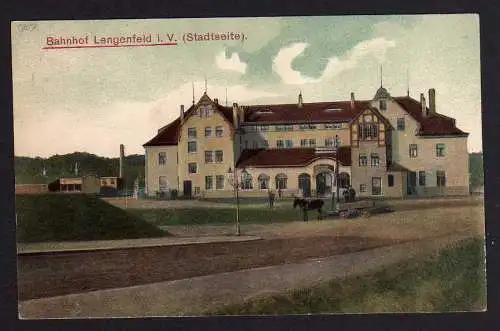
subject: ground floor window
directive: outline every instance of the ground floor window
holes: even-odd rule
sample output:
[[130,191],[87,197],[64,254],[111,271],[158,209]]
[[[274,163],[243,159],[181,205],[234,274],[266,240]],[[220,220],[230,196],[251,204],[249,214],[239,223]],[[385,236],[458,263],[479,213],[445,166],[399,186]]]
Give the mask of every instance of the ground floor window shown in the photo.
[[388,175],[388,185],[389,187],[393,187],[394,185],[394,175]]
[[361,193],[363,193],[367,192],[367,185],[365,184],[360,184],[360,189],[359,189]]
[[269,176],[268,176],[264,174],[260,174],[258,178],[258,185],[259,189],[269,189]]
[[287,187],[287,176],[284,174],[278,174],[275,179],[276,181],[276,189],[286,189]]
[[168,186],[167,184],[167,180],[166,176],[159,176],[159,191],[166,191]]
[[446,178],[445,171],[436,171],[437,185],[438,187],[442,187],[446,186]]
[[210,190],[213,189],[213,177],[211,176],[206,176],[205,179],[205,188],[206,190]]
[[344,188],[348,188],[350,185],[350,177],[348,173],[343,172],[339,174],[338,183],[339,187]]
[[223,189],[224,187],[224,178],[226,178],[222,175],[217,175],[216,178],[216,189]]
[[379,177],[373,177],[372,180],[372,195],[381,195],[381,178]]
[[247,173],[243,173],[242,178],[242,189],[246,189],[248,190],[253,188],[252,180],[252,176],[251,175]]
[[419,186],[425,186],[426,184],[426,172],[424,171],[419,171]]

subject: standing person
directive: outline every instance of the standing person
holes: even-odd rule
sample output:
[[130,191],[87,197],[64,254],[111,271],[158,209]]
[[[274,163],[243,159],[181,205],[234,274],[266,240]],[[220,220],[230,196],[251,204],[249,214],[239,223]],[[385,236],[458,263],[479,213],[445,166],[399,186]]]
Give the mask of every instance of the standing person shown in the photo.
[[355,197],[356,193],[353,187],[351,185],[349,188],[349,194],[351,202],[354,202],[355,201]]
[[274,207],[275,193],[272,191],[270,191],[270,208],[273,208]]
[[282,197],[282,192],[281,188],[278,189],[278,194],[280,200]]

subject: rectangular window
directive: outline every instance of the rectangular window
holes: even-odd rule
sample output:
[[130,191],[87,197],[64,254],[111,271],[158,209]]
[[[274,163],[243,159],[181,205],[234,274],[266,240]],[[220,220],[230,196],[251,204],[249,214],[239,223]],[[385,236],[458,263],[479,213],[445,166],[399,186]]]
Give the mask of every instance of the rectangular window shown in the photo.
[[326,138],[325,141],[325,146],[328,147],[333,147],[335,142],[334,138]]
[[206,127],[205,130],[205,137],[209,137],[212,136],[212,127]]
[[195,153],[197,150],[197,142],[195,141],[189,141],[188,144],[188,153]]
[[308,125],[306,124],[300,124],[299,127],[300,130],[307,130],[308,129]]
[[188,128],[188,139],[196,139],[197,137],[197,133],[196,128]]
[[439,187],[445,187],[446,185],[446,178],[445,171],[436,171],[437,185]]
[[400,131],[404,131],[405,129],[405,119],[403,118],[398,118],[397,121],[397,130]]
[[424,171],[419,171],[419,175],[418,173],[419,179],[419,186],[425,186],[426,184],[426,172]]
[[306,139],[301,139],[300,141],[300,145],[301,147],[305,147],[308,146],[308,140]]
[[216,189],[223,189],[224,187],[224,178],[226,178],[222,175],[217,175],[216,178]]
[[381,195],[381,178],[379,177],[372,177],[372,195]]
[[382,99],[380,100],[379,101],[379,109],[383,111],[387,109],[387,100],[383,99]]
[[194,187],[194,193],[195,195],[199,195],[200,193],[200,187]]
[[220,163],[224,162],[223,161],[223,151],[221,150],[216,150],[215,153],[215,162]]
[[439,144],[436,144],[436,155],[437,157],[441,157],[445,156],[445,144],[441,143],[437,143]]
[[205,188],[206,190],[210,190],[213,189],[213,177],[211,176],[206,176],[205,179]]
[[417,144],[410,144],[409,147],[409,157],[412,158],[416,158],[418,155],[418,148]]
[[316,145],[316,139],[310,139],[309,142],[309,146],[311,147],[315,147]]
[[378,168],[380,165],[380,158],[378,154],[376,153],[372,153],[371,156],[371,167],[376,168]]
[[293,131],[293,125],[285,125],[284,128],[285,131]]
[[360,184],[360,192],[364,193],[367,192],[367,185],[365,184]]
[[277,140],[276,144],[277,148],[284,148],[284,144],[283,140]]
[[264,140],[263,145],[264,143],[264,148],[267,148],[265,149],[269,148],[269,144],[268,140]]
[[368,159],[367,155],[363,154],[360,154],[359,157],[359,166],[362,167],[366,167],[368,164]]
[[168,187],[167,177],[165,176],[159,176],[159,191],[166,191]]
[[393,187],[394,185],[394,175],[388,175],[388,187]]
[[291,148],[293,147],[293,143],[292,140],[286,140],[286,148]]
[[188,172],[189,174],[193,174],[197,173],[197,164],[195,163],[188,163]]
[[377,139],[378,137],[378,124],[366,123],[364,123],[359,125],[359,131],[360,139],[363,140],[370,140]]
[[205,151],[205,163],[213,163],[213,152],[211,151]]
[[216,129],[216,136],[218,137],[222,137],[223,135],[223,131],[224,131],[222,126],[217,126]]
[[343,126],[342,125],[341,123],[326,123],[325,125],[324,123],[324,128],[327,129],[339,129]]
[[167,157],[166,152],[159,152],[158,155],[158,164],[161,165],[165,165],[167,160]]

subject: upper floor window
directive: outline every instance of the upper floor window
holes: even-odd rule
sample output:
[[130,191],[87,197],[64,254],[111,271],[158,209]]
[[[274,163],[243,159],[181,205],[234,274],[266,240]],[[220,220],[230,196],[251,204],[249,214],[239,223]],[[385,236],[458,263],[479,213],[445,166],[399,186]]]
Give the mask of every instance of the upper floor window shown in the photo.
[[387,101],[386,99],[383,99],[379,100],[379,108],[382,112],[383,111],[387,110]]
[[284,148],[284,144],[283,140],[277,140],[276,144],[277,148]]
[[316,139],[309,139],[309,146],[311,147],[315,147],[316,145]]
[[436,144],[436,155],[437,157],[441,157],[445,156],[445,144],[441,143],[437,143],[439,144]]
[[342,126],[342,124],[340,123],[325,123],[324,126],[325,129],[340,129]]
[[165,165],[167,160],[167,157],[166,152],[159,152],[158,155],[158,164],[161,165]]
[[[330,137],[330,138],[325,139],[325,146],[327,147],[339,147],[337,146],[336,146],[336,142],[337,143],[334,137]],[[338,141],[339,146],[341,145],[341,142],[339,138]]]
[[216,129],[216,136],[218,137],[222,137],[223,135],[223,131],[224,131],[222,126],[217,126]]
[[410,144],[409,147],[409,156],[410,158],[414,158],[418,156],[418,148],[417,144]]
[[205,163],[212,163],[213,161],[213,152],[211,151],[205,151]]
[[205,136],[207,137],[212,136],[212,127],[206,127],[205,130]]
[[195,163],[188,163],[188,173],[193,174],[197,173],[197,164]]
[[293,146],[293,141],[291,140],[286,140],[286,148],[292,148]]
[[360,154],[359,157],[359,165],[360,167],[364,167],[368,165],[368,159],[367,155],[363,154]]
[[197,135],[196,128],[188,128],[188,139],[196,139],[197,137]]
[[397,121],[397,130],[400,131],[404,131],[405,129],[405,119],[403,118],[398,118]]
[[204,113],[205,117],[210,117],[212,115],[213,111],[211,106],[208,105],[204,107]]
[[216,150],[215,153],[215,162],[219,163],[223,162],[223,151],[221,150]]
[[380,159],[379,154],[375,153],[372,153],[371,156],[371,167],[373,167],[378,168],[380,165]]
[[305,147],[309,145],[308,144],[309,140],[307,139],[301,139],[300,141],[300,145],[301,147]]
[[188,153],[195,153],[197,150],[197,145],[196,141],[189,141],[188,144]]
[[363,140],[370,140],[378,138],[378,125],[376,124],[368,123],[364,123],[359,125],[359,129],[360,139]]

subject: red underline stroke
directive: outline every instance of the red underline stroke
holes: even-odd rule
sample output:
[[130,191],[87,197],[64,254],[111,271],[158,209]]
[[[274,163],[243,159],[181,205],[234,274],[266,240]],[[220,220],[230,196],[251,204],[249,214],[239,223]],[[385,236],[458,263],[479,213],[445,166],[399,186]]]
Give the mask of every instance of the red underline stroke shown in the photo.
[[115,48],[136,47],[141,47],[162,46],[176,46],[179,44],[175,43],[157,43],[153,44],[146,44],[124,45],[88,45],[66,46],[48,46],[41,48],[46,50],[59,49],[69,49],[90,48]]

